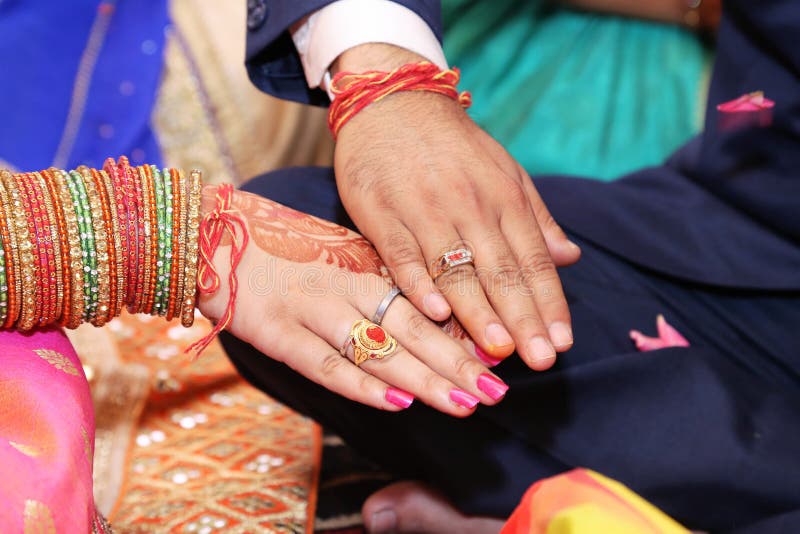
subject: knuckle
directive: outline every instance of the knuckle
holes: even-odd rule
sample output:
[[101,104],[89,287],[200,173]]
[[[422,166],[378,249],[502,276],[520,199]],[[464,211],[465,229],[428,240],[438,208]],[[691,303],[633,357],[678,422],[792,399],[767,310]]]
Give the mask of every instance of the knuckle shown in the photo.
[[364,392],[368,391],[371,386],[375,384],[376,378],[371,375],[367,373],[363,373],[361,377],[359,378],[358,383],[358,391]]
[[537,288],[537,299],[540,304],[545,304],[558,301],[562,299],[562,293],[557,285],[553,284],[546,283]]
[[458,357],[453,363],[453,369],[455,376],[461,379],[467,379],[473,375],[473,371],[475,367],[476,362],[470,358],[466,357]]
[[436,391],[441,385],[442,377],[434,372],[430,370],[428,370],[423,377],[421,383],[421,391],[429,392],[430,393]]
[[410,239],[406,231],[396,230],[389,233],[383,241],[383,248],[387,264],[394,269],[401,269],[419,264],[421,259],[417,244]]
[[517,331],[542,332],[544,331],[544,327],[542,319],[538,315],[531,313],[526,313],[520,315],[513,319],[512,323]]
[[320,360],[320,373],[323,378],[331,378],[340,370],[340,366],[348,363],[345,358],[341,356],[338,352],[329,352]]
[[555,273],[555,266],[551,257],[545,248],[538,248],[537,250],[527,253],[520,258],[520,267],[529,274],[534,276],[539,280],[541,275],[545,275],[549,273]]
[[477,278],[474,268],[470,265],[464,265],[452,268],[438,276],[435,281],[437,286],[443,294],[448,295],[455,293],[461,296],[474,295],[480,288],[480,284]]
[[546,209],[543,214],[540,210],[540,213],[536,216],[540,226],[543,230],[551,233],[556,232],[563,232],[560,226],[556,221],[552,215]]
[[506,196],[505,201],[507,205],[516,211],[520,211],[527,212],[530,208],[530,203],[527,194],[521,184],[517,182],[514,182],[509,184],[505,191]]
[[474,181],[470,180],[461,180],[452,184],[454,194],[466,208],[473,208],[481,205],[482,194]]
[[414,315],[408,320],[407,327],[407,336],[410,343],[419,343],[423,338],[426,328],[429,324],[428,320],[421,315]]
[[510,263],[500,263],[494,266],[491,270],[490,276],[484,280],[484,285],[489,295],[499,294],[505,297],[518,286],[520,271],[518,265]]

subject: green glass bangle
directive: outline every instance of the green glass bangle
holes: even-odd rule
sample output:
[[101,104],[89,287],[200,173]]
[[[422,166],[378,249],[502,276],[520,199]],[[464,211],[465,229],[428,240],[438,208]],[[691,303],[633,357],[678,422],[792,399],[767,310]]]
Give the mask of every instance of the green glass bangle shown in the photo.
[[164,185],[162,176],[160,171],[157,167],[153,165],[151,171],[153,176],[157,221],[157,244],[156,267],[156,276],[155,297],[153,303],[153,309],[149,312],[154,315],[160,314],[160,309],[162,304],[163,290],[165,250],[165,222]]
[[173,193],[172,175],[169,169],[165,167],[162,171],[165,193],[165,244],[164,275],[161,305],[159,311],[159,315],[166,316],[168,311],[170,296],[170,288],[172,276],[173,254],[173,233],[174,229],[173,208],[173,202],[174,198]]
[[70,182],[70,192],[73,198],[73,203],[78,221],[80,233],[83,262],[84,276],[83,292],[84,298],[84,321],[91,321],[95,316],[98,302],[97,287],[97,261],[95,247],[94,232],[91,211],[88,200],[88,195],[85,188],[82,175],[75,170],[69,172]]

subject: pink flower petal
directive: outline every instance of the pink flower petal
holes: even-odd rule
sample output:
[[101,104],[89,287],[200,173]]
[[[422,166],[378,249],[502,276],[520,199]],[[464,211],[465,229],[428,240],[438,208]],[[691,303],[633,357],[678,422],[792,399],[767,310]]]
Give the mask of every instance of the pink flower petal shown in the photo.
[[717,110],[726,113],[751,112],[774,108],[775,102],[765,97],[763,91],[756,91],[744,95],[738,98],[718,105]]
[[659,314],[656,321],[659,336],[669,347],[687,347],[690,345],[687,339],[677,331],[674,327],[667,323],[663,315]]
[[630,330],[629,335],[634,342],[638,350],[642,352],[672,347],[686,347],[690,346],[688,340],[683,336],[673,327],[667,323],[662,314],[657,315],[656,323],[658,332],[658,337],[652,337],[645,335],[637,330]]
[[660,338],[647,336],[636,330],[631,330],[629,334],[631,339],[633,340],[638,350],[642,352],[661,349],[666,347],[665,343]]

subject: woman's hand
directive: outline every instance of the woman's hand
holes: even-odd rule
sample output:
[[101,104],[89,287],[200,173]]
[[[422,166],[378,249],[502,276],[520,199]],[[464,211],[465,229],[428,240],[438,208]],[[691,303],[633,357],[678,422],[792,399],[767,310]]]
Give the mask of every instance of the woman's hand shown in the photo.
[[[371,245],[362,237],[344,228],[248,193],[235,192],[233,207],[246,221],[251,240],[237,269],[239,287],[236,297],[236,310],[229,330],[267,355],[285,363],[308,378],[348,398],[385,410],[398,411],[410,404],[410,394],[440,411],[456,416],[466,416],[473,413],[476,403],[495,404],[508,388],[469,352],[473,345],[456,325],[447,325],[454,339],[420,313],[401,295],[394,300],[384,317],[382,328],[397,340],[399,348],[390,356],[381,360],[368,360],[359,367],[354,364],[352,347],[345,359],[339,352],[356,320],[371,318],[391,286],[382,263]],[[200,297],[199,306],[202,313],[213,319],[221,316],[227,304],[230,245],[229,238],[216,252],[214,260],[222,285],[213,295]],[[214,187],[205,187],[203,194],[204,213],[214,208]]]

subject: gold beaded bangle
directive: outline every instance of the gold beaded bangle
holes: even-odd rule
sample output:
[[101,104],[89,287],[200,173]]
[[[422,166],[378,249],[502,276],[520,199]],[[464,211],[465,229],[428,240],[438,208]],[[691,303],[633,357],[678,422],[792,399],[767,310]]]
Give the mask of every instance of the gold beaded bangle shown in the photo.
[[19,250],[14,229],[14,218],[12,204],[12,199],[6,184],[11,177],[11,173],[4,169],[0,173],[0,198],[4,215],[2,224],[7,235],[4,235],[4,246],[6,250],[6,267],[8,290],[8,307],[6,320],[3,325],[4,328],[9,328],[14,325],[20,314],[20,303],[17,298],[21,295],[21,280]]
[[20,307],[20,317],[17,323],[17,329],[23,331],[29,330],[34,326],[35,316],[36,271],[34,257],[32,252],[33,246],[29,229],[27,213],[24,208],[16,176],[9,173],[4,179],[5,185],[10,194],[12,200],[13,222],[12,228],[16,236],[16,240],[19,253],[19,271],[21,280]]
[[54,173],[50,170],[41,171],[42,180],[41,184],[43,191],[47,192],[46,199],[52,220],[51,225],[51,237],[53,241],[54,250],[57,257],[56,265],[57,293],[56,307],[53,320],[60,323],[66,311],[70,286],[68,247],[66,223],[64,219],[61,199],[56,186]]
[[[14,296],[13,261],[11,255],[10,236],[5,215],[4,208],[0,208],[0,237],[2,237],[2,247],[0,247],[0,254],[2,254],[2,271],[3,287],[0,287],[0,291],[5,292],[5,297],[4,308],[1,313],[0,320],[3,325],[8,317],[9,307],[13,304],[11,300]],[[8,198],[1,180],[0,181],[0,202],[4,206],[8,205]]]
[[96,307],[90,317],[91,323],[96,326],[103,326],[107,320],[110,296],[109,258],[106,229],[98,191],[90,169],[84,165],[77,169],[83,179],[88,199],[92,220],[92,229],[94,233],[94,247],[97,264],[97,292]]
[[[113,237],[116,232],[105,192],[105,185],[104,180],[99,170],[91,167],[90,171],[95,190],[96,190],[103,222],[106,228],[105,237],[102,241],[105,246],[108,259],[107,265],[108,269],[108,297],[105,302],[101,301],[98,307],[101,311],[100,319],[104,319],[104,323],[114,317],[114,310],[117,292],[116,288],[117,284],[116,270],[117,266],[116,259],[116,250]],[[105,306],[105,310],[101,309]]]
[[39,172],[35,173],[45,211],[43,219],[47,234],[51,242],[51,250],[53,257],[50,267],[53,271],[51,275],[50,301],[47,316],[42,318],[42,324],[49,324],[58,319],[63,301],[63,283],[62,260],[58,230],[58,220],[50,190],[47,184],[48,180],[45,176],[46,173]]
[[83,285],[84,281],[83,270],[82,250],[80,240],[80,231],[78,225],[76,212],[74,208],[73,200],[68,188],[66,172],[59,169],[51,168],[52,173],[60,196],[67,233],[69,265],[69,272],[71,295],[67,295],[64,314],[59,324],[68,328],[76,328],[81,324],[84,313],[84,302]]
[[188,207],[187,226],[185,280],[182,313],[182,325],[189,328],[193,323],[196,298],[196,291],[198,264],[198,250],[200,213],[201,171],[191,170],[188,197],[189,202]]
[[46,290],[45,285],[49,283],[42,274],[43,269],[40,264],[46,263],[46,254],[44,244],[39,242],[38,228],[41,224],[39,205],[32,187],[33,173],[18,173],[14,175],[22,204],[25,211],[27,228],[31,246],[30,250],[34,260],[33,274],[34,290],[33,322],[31,328],[38,326],[40,319],[44,314],[45,301],[44,294]]

